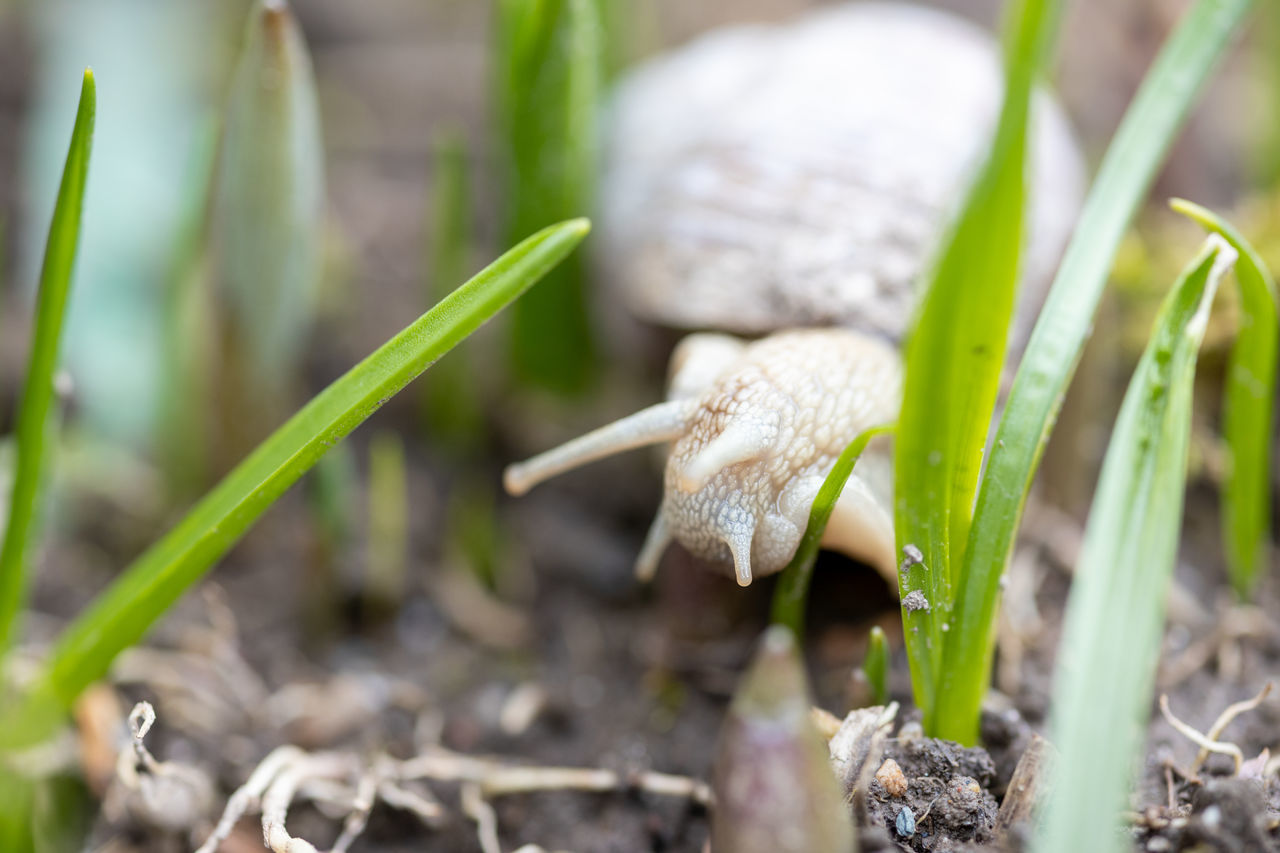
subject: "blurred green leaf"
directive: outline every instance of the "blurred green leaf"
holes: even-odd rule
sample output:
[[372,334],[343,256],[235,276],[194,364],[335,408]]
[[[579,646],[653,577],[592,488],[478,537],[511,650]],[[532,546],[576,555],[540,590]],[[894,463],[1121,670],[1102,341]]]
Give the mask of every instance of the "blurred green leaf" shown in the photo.
[[51,415],[62,328],[79,242],[82,210],[96,113],[96,85],[92,71],[86,69],[61,183],[48,234],[35,311],[34,331],[16,427],[17,456],[3,544],[0,550],[0,655],[7,649],[15,633],[15,623],[23,605],[28,583],[29,549],[37,527],[48,453],[46,447],[52,428]]
[[[430,240],[431,289],[439,299],[454,282],[461,280],[472,270],[472,209],[467,157],[464,139],[457,132],[449,131],[437,136],[433,159],[432,232]],[[432,440],[462,451],[473,451],[481,445],[486,427],[482,406],[482,384],[470,358],[469,346],[463,346],[436,368],[424,385],[423,405],[425,421]]]
[[1223,407],[1223,430],[1230,456],[1222,498],[1224,547],[1232,583],[1242,601],[1249,598],[1266,561],[1271,513],[1271,444],[1273,431],[1280,317],[1277,312],[1276,287],[1270,271],[1253,246],[1228,223],[1209,210],[1184,200],[1174,199],[1172,207],[1225,239],[1240,255],[1234,271],[1240,287],[1240,326],[1230,357]]
[[[960,573],[976,489],[1003,363],[1019,272],[1019,254],[1023,242],[1027,129],[1032,91],[1053,39],[1060,7],[1056,0],[1026,0],[1008,4],[1006,27],[1006,97],[990,151],[941,250],[923,298],[919,317],[907,345],[904,397],[895,443],[895,525],[899,550],[908,545],[919,547],[924,560],[900,573],[900,593],[904,600],[913,591],[924,593],[928,606],[902,609],[916,701],[924,713],[925,731],[972,744],[978,732],[959,728],[935,713],[937,682],[955,589],[968,581]],[[982,670],[965,674],[970,678],[982,678]]]
[[[507,235],[524,233],[558,219],[582,215],[591,208],[598,147],[597,110],[602,88],[604,43],[597,0],[496,0],[497,32],[494,61],[498,88],[497,147],[503,163]],[[566,263],[512,312],[511,365],[518,380],[565,393],[584,390],[594,373],[594,351],[587,303],[585,265],[579,257]]]
[[131,645],[256,522],[278,497],[337,443],[426,368],[568,256],[590,230],[586,220],[574,220],[546,228],[513,248],[321,392],[269,437],[215,487],[171,531],[145,552],[67,628],[54,648],[35,688],[16,709],[0,709],[0,747],[27,744],[45,737],[59,723],[63,712],[87,685],[104,674],[118,653]]
[[211,201],[209,241],[210,269],[227,325],[224,358],[240,368],[231,381],[249,385],[251,398],[224,406],[253,404],[273,411],[287,405],[288,383],[296,376],[301,350],[312,322],[314,293],[319,272],[324,200],[323,150],[315,83],[307,48],[288,5],[282,0],[256,0],[250,12],[242,52],[236,67],[227,102]]
[[408,481],[403,443],[396,433],[383,431],[376,434],[369,445],[368,518],[368,547],[363,597],[366,604],[379,611],[394,612],[405,598],[409,550]]
[[1130,850],[1132,844],[1120,830],[1119,817],[1143,744],[1164,621],[1164,608],[1181,528],[1195,367],[1217,282],[1235,260],[1237,253],[1220,238],[1212,235],[1167,299],[1126,394],[1106,454],[1068,602],[1051,709],[1051,739],[1060,752],[1043,827],[1033,848],[1037,853],[1118,852]]
[[1203,84],[1250,5],[1250,0],[1199,0],[1168,39],[1131,104],[1105,156],[1048,297],[1023,356],[994,439],[977,499],[962,571],[965,580],[958,591],[949,636],[939,675],[937,717],[958,740],[971,742],[977,734],[981,701],[987,690],[995,637],[994,626],[1000,581],[1008,561],[1031,481],[1092,325],[1096,309],[1119,243]]

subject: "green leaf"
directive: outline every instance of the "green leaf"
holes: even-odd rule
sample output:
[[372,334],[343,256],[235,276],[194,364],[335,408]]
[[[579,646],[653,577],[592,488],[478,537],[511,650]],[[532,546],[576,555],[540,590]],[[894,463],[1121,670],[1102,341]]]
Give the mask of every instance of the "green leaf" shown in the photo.
[[379,612],[394,613],[405,599],[408,573],[410,517],[407,475],[403,442],[397,433],[386,431],[375,434],[369,446],[367,559],[362,593],[365,606],[375,618]]
[[987,688],[994,644],[994,624],[1001,578],[1010,554],[1031,481],[1092,325],[1097,306],[1120,241],[1203,84],[1250,5],[1250,0],[1199,0],[1166,43],[1130,107],[1105,156],[1047,300],[1031,336],[1001,418],[978,495],[962,570],[965,582],[958,591],[951,630],[939,676],[937,719],[944,724],[947,736],[970,743],[977,737],[980,704]]
[[815,497],[803,536],[795,554],[783,571],[775,591],[772,606],[772,622],[786,626],[797,637],[803,636],[805,605],[814,567],[823,535],[837,501],[859,458],[870,441],[877,436],[895,430],[894,425],[882,425],[867,429],[857,435],[840,454]]
[[1032,89],[1056,28],[1059,6],[1055,0],[1027,0],[1010,4],[1007,26],[1006,97],[991,150],[944,245],[923,298],[918,321],[907,345],[904,396],[895,449],[895,524],[899,549],[910,544],[919,548],[925,560],[900,575],[900,595],[920,590],[930,606],[902,611],[916,701],[924,713],[926,731],[936,732],[946,723],[934,715],[936,686],[955,587],[965,580],[958,575],[1000,378],[1018,278],[1020,248],[1023,241],[1027,127]]
[[1236,252],[1215,234],[1183,274],[1163,306],[1150,341],[1131,380],[1107,450],[1067,606],[1052,705],[1051,739],[1061,751],[1043,828],[1033,849],[1038,853],[1127,852],[1131,842],[1119,831],[1119,815],[1142,750],[1164,620],[1164,607],[1181,527],[1196,359],[1218,282],[1236,258]]
[[864,674],[871,689],[873,703],[880,705],[886,705],[888,701],[888,671],[889,665],[888,641],[882,628],[874,626],[869,633],[868,644],[862,668]]
[[47,735],[82,690],[106,672],[115,655],[137,641],[166,610],[223,555],[281,494],[338,442],[426,368],[563,260],[582,240],[590,228],[586,220],[574,220],[543,229],[505,254],[325,389],[253,451],[187,514],[181,522],[135,561],[61,636],[33,693],[23,702],[15,719],[0,719],[0,746],[27,743]]
[[1235,270],[1241,296],[1240,326],[1229,362],[1223,408],[1223,429],[1230,457],[1222,499],[1224,548],[1232,584],[1242,601],[1249,598],[1265,561],[1271,514],[1271,438],[1273,430],[1280,316],[1277,312],[1276,284],[1267,266],[1252,245],[1231,226],[1213,212],[1188,201],[1175,198],[1170,206],[1221,236],[1240,254]]
[[15,632],[15,623],[23,605],[28,584],[28,551],[37,525],[47,453],[46,442],[50,436],[55,373],[58,364],[60,339],[79,241],[83,202],[96,112],[96,86],[92,70],[86,69],[75,123],[47,239],[37,299],[34,333],[16,426],[17,454],[7,525],[0,553],[0,655],[6,650]]
[[[598,0],[497,0],[497,35],[494,64],[498,71],[498,150],[503,157],[507,234],[522,234],[556,219],[582,215],[591,207],[598,148],[597,109],[602,89],[604,45]],[[585,267],[579,258],[561,267],[536,291],[516,306],[512,320],[511,356],[514,375],[525,381],[560,392],[578,392],[587,386],[594,372],[593,344],[587,304]]]
[[[432,232],[429,239],[430,248],[431,288],[439,298],[472,270],[472,210],[467,155],[464,140],[455,130],[437,136],[433,155]],[[487,431],[481,397],[482,386],[464,347],[455,352],[437,368],[425,385],[423,400],[424,419],[432,439],[458,452],[474,454],[483,443]]]

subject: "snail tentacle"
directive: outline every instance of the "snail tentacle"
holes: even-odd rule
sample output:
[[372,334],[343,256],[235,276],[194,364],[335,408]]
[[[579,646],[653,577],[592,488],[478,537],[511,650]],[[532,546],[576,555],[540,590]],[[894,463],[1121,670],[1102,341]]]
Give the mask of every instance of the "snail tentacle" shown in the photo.
[[554,476],[584,465],[628,450],[672,440],[681,435],[697,409],[697,401],[675,400],[654,405],[604,426],[523,462],[507,466],[503,477],[504,489],[513,496],[522,495],[534,486]]

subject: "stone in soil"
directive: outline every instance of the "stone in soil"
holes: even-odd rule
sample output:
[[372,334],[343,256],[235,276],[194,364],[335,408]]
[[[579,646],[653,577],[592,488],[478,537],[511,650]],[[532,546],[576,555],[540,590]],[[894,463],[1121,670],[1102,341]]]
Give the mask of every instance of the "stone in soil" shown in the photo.
[[[887,836],[892,846],[878,848],[917,851],[950,850],[966,842],[984,843],[990,840],[998,809],[996,800],[988,790],[995,781],[996,769],[989,755],[982,748],[964,748],[950,741],[923,738],[889,743],[884,756],[897,762],[907,780],[906,793],[895,797],[878,781],[871,782],[867,806],[869,829],[877,841]],[[867,832],[863,834],[864,841],[870,840]]]

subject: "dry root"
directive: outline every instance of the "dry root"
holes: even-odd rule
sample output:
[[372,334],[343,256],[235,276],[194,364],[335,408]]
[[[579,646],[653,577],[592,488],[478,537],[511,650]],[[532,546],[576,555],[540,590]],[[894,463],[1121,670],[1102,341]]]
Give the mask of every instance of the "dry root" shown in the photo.
[[[1232,704],[1223,711],[1205,734],[1201,733],[1173,715],[1170,709],[1167,695],[1162,693],[1159,703],[1161,711],[1166,720],[1174,729],[1200,747],[1199,751],[1188,771],[1177,771],[1186,778],[1195,778],[1211,753],[1225,754],[1233,757],[1236,775],[1241,775],[1245,762],[1242,750],[1235,744],[1218,740],[1226,728],[1239,714],[1256,709],[1269,694],[1273,685],[1268,681],[1257,695],[1250,699]],[[1263,759],[1260,763],[1266,768],[1267,760]]]
[[330,853],[344,853],[361,833],[376,802],[411,811],[431,827],[445,819],[445,810],[420,783],[435,781],[461,783],[461,802],[464,813],[475,822],[481,846],[488,853],[499,852],[497,821],[490,801],[498,796],[535,791],[568,790],[599,792],[632,789],[659,795],[683,797],[708,806],[712,796],[706,784],[690,778],[651,772],[622,774],[606,769],[521,766],[463,755],[436,748],[402,762],[383,755],[368,762],[349,752],[307,752],[287,745],[270,753],[228,802],[220,821],[197,853],[214,853],[231,832],[244,815],[260,812],[264,843],[274,853],[316,853],[317,849],[307,841],[290,835],[286,828],[288,810],[293,801],[314,800],[346,810],[343,831]]

